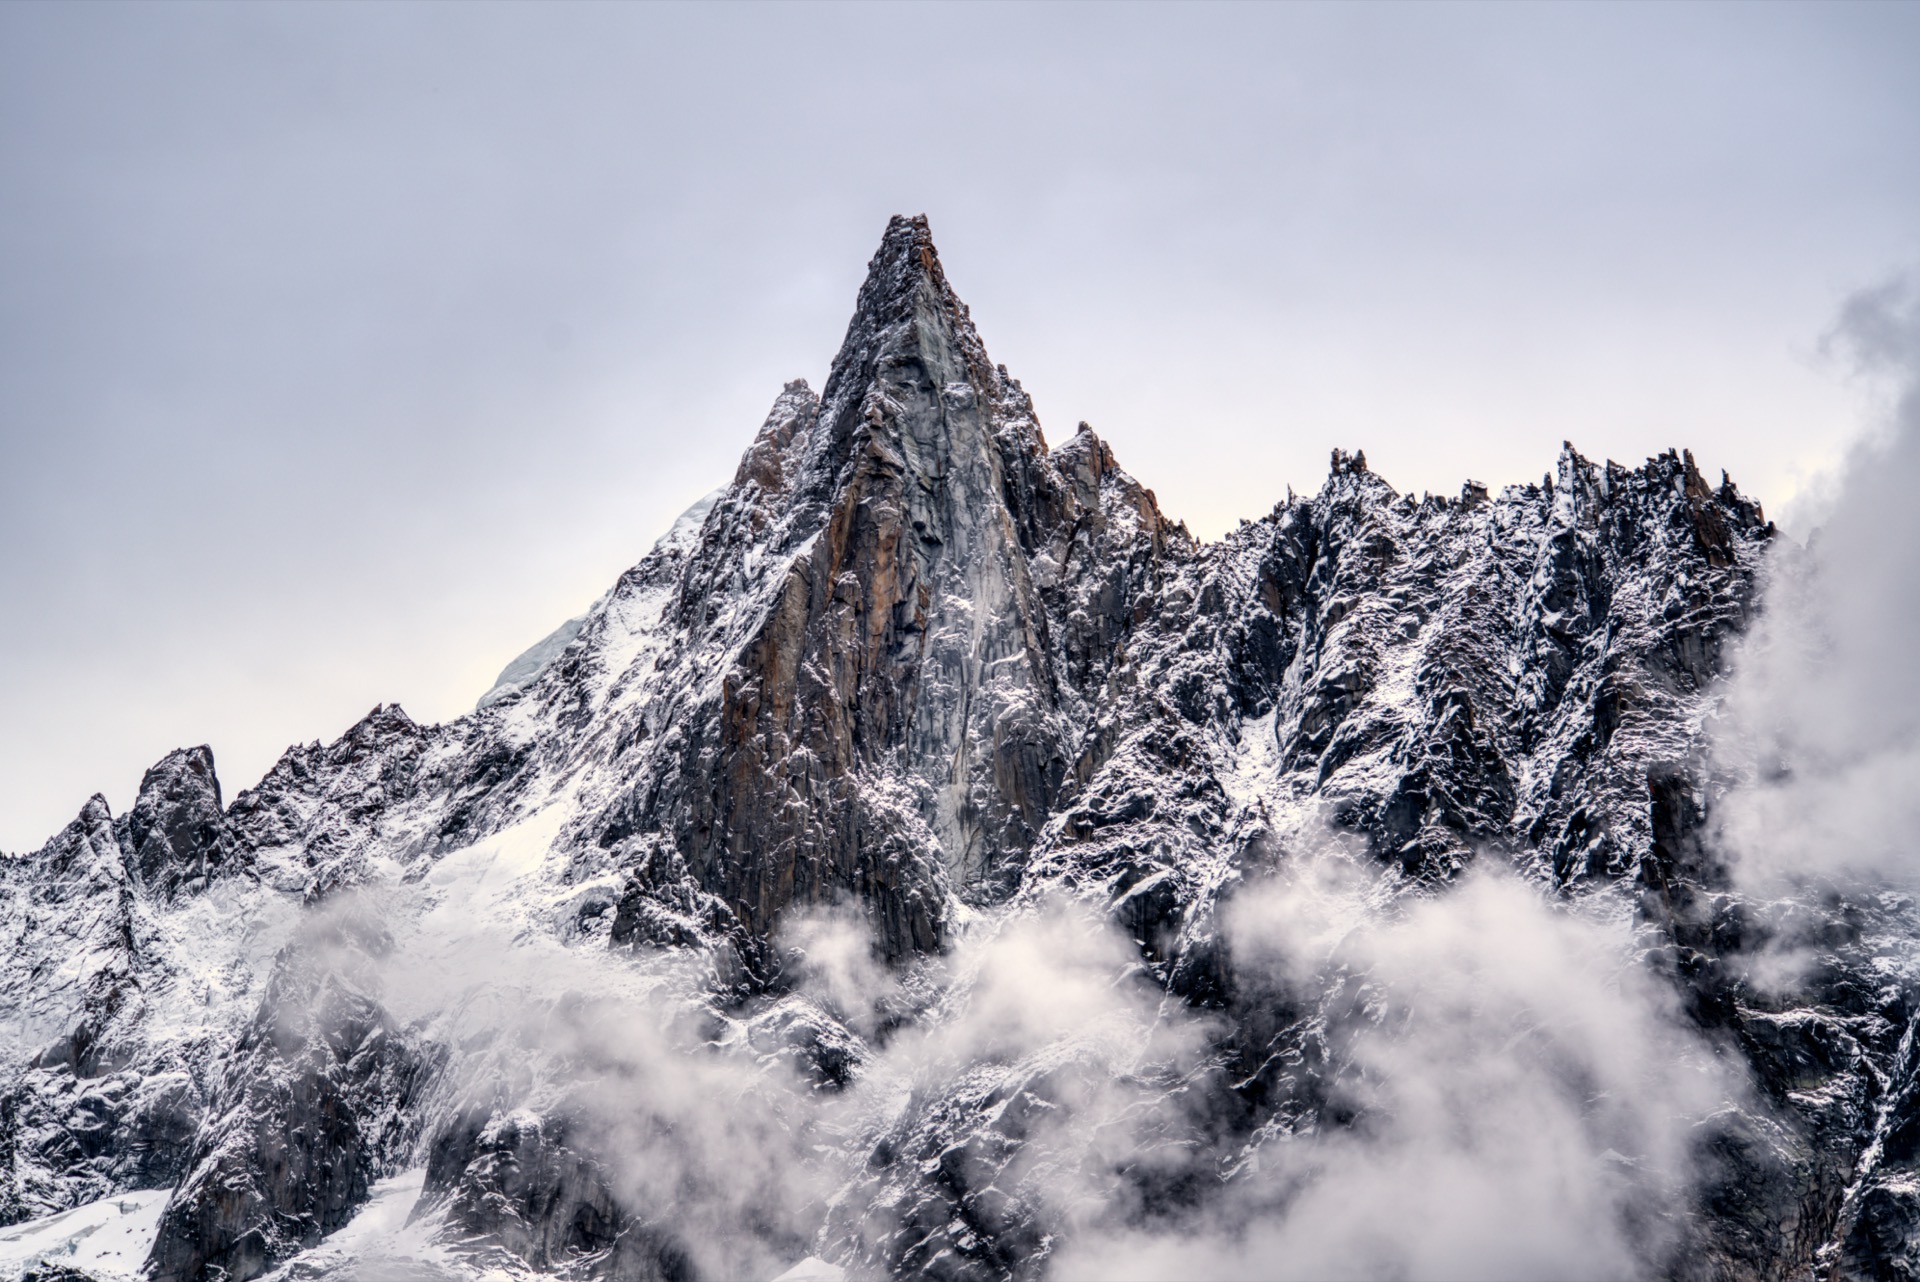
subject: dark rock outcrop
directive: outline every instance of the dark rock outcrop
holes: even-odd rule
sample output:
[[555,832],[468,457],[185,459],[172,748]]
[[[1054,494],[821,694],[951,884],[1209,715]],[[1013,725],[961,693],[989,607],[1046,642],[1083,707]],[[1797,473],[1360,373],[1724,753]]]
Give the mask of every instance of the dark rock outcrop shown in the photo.
[[183,890],[203,889],[209,878],[223,872],[230,854],[223,804],[210,748],[202,747],[174,751],[147,771],[134,806],[116,827],[133,871],[143,885],[164,898]]
[[698,1275],[686,1253],[665,1231],[642,1220],[617,1197],[611,1173],[592,1153],[591,1125],[565,1115],[545,1117],[520,1112],[493,1118],[483,1111],[464,1113],[435,1137],[429,1152],[422,1201],[423,1211],[444,1205],[448,1237],[472,1250],[482,1266],[496,1252],[537,1270],[615,1282],[693,1282]]

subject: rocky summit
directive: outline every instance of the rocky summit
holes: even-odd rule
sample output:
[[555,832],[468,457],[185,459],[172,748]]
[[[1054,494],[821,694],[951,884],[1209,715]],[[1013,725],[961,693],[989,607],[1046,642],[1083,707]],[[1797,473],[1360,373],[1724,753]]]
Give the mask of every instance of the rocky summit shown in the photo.
[[[1915,1277],[1920,1271],[1920,1108],[1911,899],[1835,888],[1769,900],[1736,884],[1710,822],[1729,785],[1707,750],[1726,670],[1755,613],[1775,532],[1758,504],[1674,451],[1629,468],[1563,447],[1538,484],[1413,497],[1339,450],[1323,486],[1208,544],[1168,518],[1087,424],[1050,447],[1021,384],[990,359],[920,217],[890,222],[824,386],[786,385],[724,488],[697,505],[587,612],[514,664],[470,716],[430,727],[383,705],[333,742],[291,747],[261,781],[227,799],[205,746],[157,762],[124,815],[97,796],[39,851],[0,856],[0,1226],[0,1263],[30,1277],[642,1279],[1175,1276]],[[88,1247],[125,1220],[122,1256]]]

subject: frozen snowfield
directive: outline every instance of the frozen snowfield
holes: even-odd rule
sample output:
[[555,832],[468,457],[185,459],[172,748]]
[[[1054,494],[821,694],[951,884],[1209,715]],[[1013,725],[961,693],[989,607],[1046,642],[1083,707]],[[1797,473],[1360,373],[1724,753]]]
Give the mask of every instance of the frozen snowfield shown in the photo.
[[17,1279],[34,1265],[55,1264],[86,1271],[104,1282],[137,1279],[171,1190],[142,1190],[110,1197],[50,1216],[0,1229],[0,1278]]

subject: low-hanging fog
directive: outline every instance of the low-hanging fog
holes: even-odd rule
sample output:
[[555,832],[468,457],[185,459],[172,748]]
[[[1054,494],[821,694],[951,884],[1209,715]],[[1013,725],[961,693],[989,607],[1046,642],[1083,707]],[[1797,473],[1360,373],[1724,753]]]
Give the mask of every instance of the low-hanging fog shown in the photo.
[[1777,548],[1758,621],[1737,661],[1716,740],[1721,766],[1741,783],[1717,808],[1721,840],[1745,883],[1772,891],[1813,878],[1879,878],[1912,885],[1920,871],[1920,628],[1920,284],[1907,275],[1855,296],[1846,306],[1827,341],[1854,363],[1860,379],[1876,393],[1877,417],[1820,502],[1806,546],[1787,543]]
[[[1293,1098],[1251,1140],[1229,1139],[1217,1056],[1229,1024],[1168,997],[1144,975],[1137,949],[1092,906],[1055,896],[978,918],[948,955],[901,971],[882,965],[854,914],[801,916],[781,932],[794,988],[770,1013],[715,1005],[711,959],[668,953],[631,959],[358,900],[342,911],[387,912],[398,946],[381,964],[378,985],[398,1017],[450,1050],[434,1090],[429,1126],[476,1107],[500,1125],[553,1127],[603,1165],[625,1203],[652,1211],[703,1276],[772,1277],[804,1253],[844,1260],[858,1277],[879,1240],[900,1229],[900,1191],[868,1167],[875,1145],[910,1146],[935,1124],[962,1138],[963,1160],[1004,1161],[992,1183],[1037,1221],[1058,1278],[1620,1277],[1653,1265],[1670,1245],[1689,1170],[1688,1130],[1745,1087],[1678,1018],[1674,1000],[1638,961],[1625,918],[1558,907],[1513,873],[1478,871],[1441,897],[1393,901],[1365,858],[1318,829],[1231,901],[1223,930],[1239,984],[1302,1021]],[[812,1079],[785,1033],[796,1019],[863,1038],[849,1085],[836,1091]],[[384,1267],[378,1249],[352,1262],[362,1273]]]

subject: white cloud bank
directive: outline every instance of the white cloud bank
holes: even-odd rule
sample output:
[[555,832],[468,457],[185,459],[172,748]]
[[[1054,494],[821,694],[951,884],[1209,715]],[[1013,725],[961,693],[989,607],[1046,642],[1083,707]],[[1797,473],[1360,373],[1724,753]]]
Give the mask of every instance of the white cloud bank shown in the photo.
[[1855,296],[1844,309],[1829,343],[1855,360],[1863,378],[1883,392],[1880,420],[1851,454],[1830,493],[1822,521],[1804,549],[1783,545],[1773,557],[1758,622],[1738,656],[1716,742],[1718,764],[1743,782],[1716,806],[1720,839],[1744,885],[1772,890],[1809,877],[1866,876],[1910,883],[1920,871],[1920,282],[1908,277]]
[[1476,872],[1449,893],[1383,914],[1367,904],[1369,877],[1329,855],[1239,900],[1228,917],[1236,969],[1301,997],[1339,994],[1320,1008],[1332,1102],[1319,1123],[1269,1137],[1190,1232],[1086,1238],[1071,1245],[1058,1274],[1068,1278],[1617,1278],[1641,1274],[1667,1245],[1690,1173],[1686,1147],[1694,1124],[1726,1100],[1733,1083],[1678,1016],[1673,999],[1634,959],[1625,923],[1594,920],[1558,908],[1512,876]]

